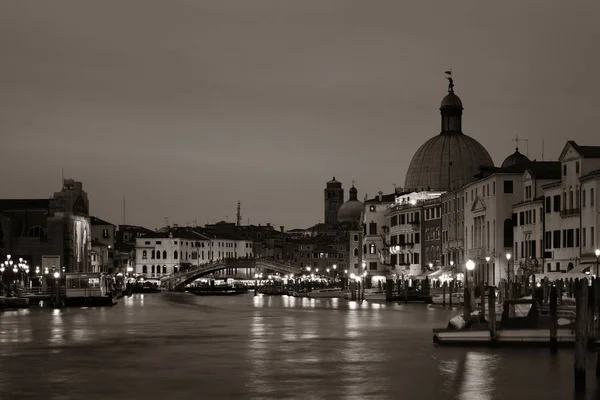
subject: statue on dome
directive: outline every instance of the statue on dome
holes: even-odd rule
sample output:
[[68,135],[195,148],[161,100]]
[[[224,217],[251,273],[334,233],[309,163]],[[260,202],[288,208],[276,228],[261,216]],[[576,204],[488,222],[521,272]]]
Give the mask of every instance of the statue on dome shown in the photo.
[[454,84],[453,82],[452,73],[450,69],[449,71],[445,71],[446,76],[447,75],[446,79],[447,78],[449,82],[448,87],[448,91],[449,93],[453,93]]

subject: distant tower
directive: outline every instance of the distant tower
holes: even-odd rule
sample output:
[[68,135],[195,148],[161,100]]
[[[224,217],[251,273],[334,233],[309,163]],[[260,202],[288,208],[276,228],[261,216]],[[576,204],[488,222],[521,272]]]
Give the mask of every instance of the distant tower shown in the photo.
[[242,202],[238,201],[237,206],[236,224],[239,227],[241,224],[241,203]]
[[330,225],[335,225],[338,221],[338,210],[344,202],[344,191],[342,187],[342,182],[337,181],[334,176],[331,181],[327,182],[326,187],[324,190],[324,220],[325,224]]

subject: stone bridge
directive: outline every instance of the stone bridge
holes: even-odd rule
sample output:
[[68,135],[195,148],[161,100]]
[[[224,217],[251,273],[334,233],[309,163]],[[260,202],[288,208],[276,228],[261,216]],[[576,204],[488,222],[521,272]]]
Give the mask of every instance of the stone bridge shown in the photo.
[[186,285],[203,276],[208,275],[217,271],[230,268],[249,268],[272,271],[281,274],[297,274],[301,272],[301,268],[287,264],[271,260],[263,259],[228,259],[226,260],[220,260],[192,267],[180,272],[175,273],[161,278],[161,283],[163,287],[167,287],[171,291],[181,291]]

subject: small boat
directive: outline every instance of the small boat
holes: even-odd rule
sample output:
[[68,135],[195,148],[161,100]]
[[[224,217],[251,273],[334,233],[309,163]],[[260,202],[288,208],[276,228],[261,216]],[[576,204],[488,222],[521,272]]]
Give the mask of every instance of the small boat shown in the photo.
[[386,299],[386,293],[384,290],[374,289],[366,289],[365,292],[364,296],[365,300],[370,301],[385,301]]
[[[446,329],[433,329],[434,343],[442,345],[483,344],[489,345],[496,344],[507,344],[548,345],[550,341],[550,327],[551,323],[550,316],[543,314],[541,304],[536,300],[532,299],[506,300],[501,319],[497,325],[494,338],[489,327],[488,321],[477,312],[471,314],[471,319],[465,322],[461,314],[451,319]],[[557,331],[557,343],[564,345],[573,345],[575,341],[574,319],[568,313],[557,317],[558,326]]]
[[[455,305],[462,305],[464,301],[464,294],[461,292],[456,292],[451,294],[452,300],[452,304]],[[444,297],[442,294],[438,294],[431,297],[431,302],[434,304],[440,304],[440,305],[444,303]],[[450,297],[447,293],[445,296],[445,300],[446,304],[449,304],[450,298]]]
[[346,292],[338,288],[328,288],[326,289],[320,289],[312,291],[307,293],[308,298],[344,298]]
[[221,287],[192,287],[187,289],[188,292],[196,295],[203,296],[227,296],[243,294],[248,292],[248,289],[244,286],[233,287],[229,286],[223,286]]

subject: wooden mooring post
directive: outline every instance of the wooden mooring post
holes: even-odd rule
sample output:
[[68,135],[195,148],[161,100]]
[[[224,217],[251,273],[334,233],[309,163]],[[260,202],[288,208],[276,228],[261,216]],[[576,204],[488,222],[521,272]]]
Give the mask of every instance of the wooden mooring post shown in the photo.
[[557,331],[558,327],[557,310],[557,289],[555,285],[550,288],[550,296],[549,300],[550,304],[550,349],[552,353],[557,353]]
[[454,280],[451,280],[449,284],[449,306],[451,309],[452,305],[452,297],[454,285]]
[[444,308],[446,305],[446,296],[447,286],[447,281],[445,281],[442,286],[442,304]]
[[386,282],[386,302],[392,302],[393,296],[393,287],[394,283],[393,280],[387,279]]
[[496,313],[495,288],[490,286],[488,297],[489,317],[488,322],[490,334],[490,338],[491,342],[494,342],[496,338]]
[[579,393],[585,392],[586,388],[586,361],[587,341],[588,337],[587,332],[587,315],[588,293],[588,286],[587,279],[577,279],[574,283],[575,288],[576,310],[575,335],[574,364],[574,375],[575,391]]
[[486,309],[485,292],[486,294],[485,288],[485,284],[482,282],[480,282],[479,287],[480,298],[481,310],[481,315],[485,320],[486,313]]

